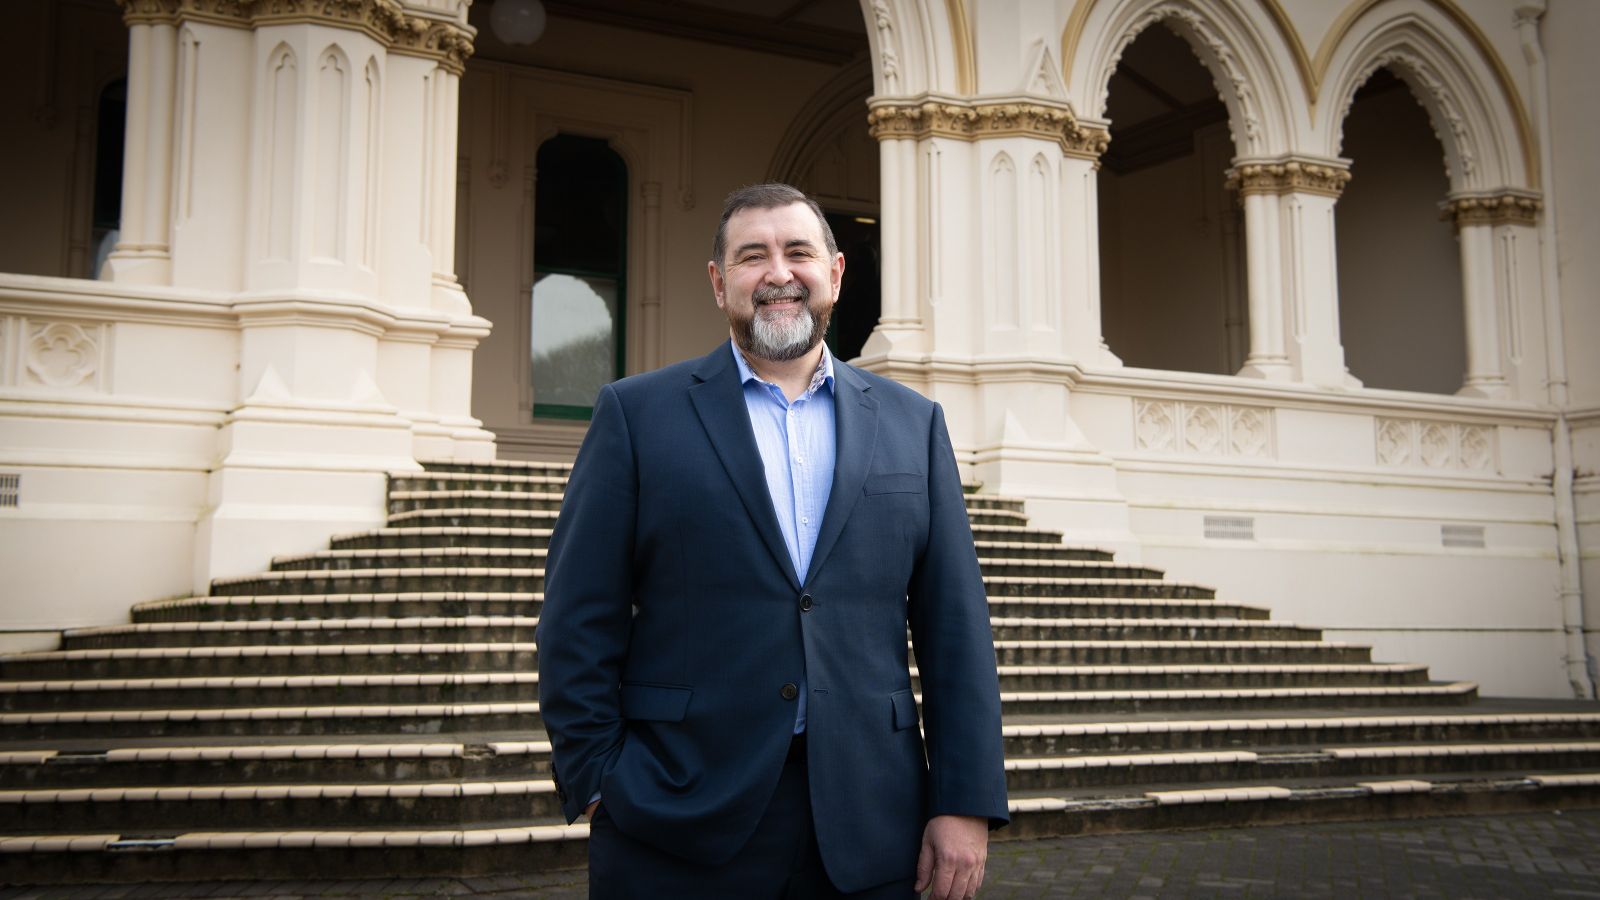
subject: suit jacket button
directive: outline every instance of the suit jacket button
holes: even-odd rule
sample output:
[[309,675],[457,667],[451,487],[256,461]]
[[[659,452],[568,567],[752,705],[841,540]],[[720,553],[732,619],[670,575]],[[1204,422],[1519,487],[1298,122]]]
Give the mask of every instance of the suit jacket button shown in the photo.
[[811,595],[807,593],[802,595],[800,599],[800,609],[803,611],[810,611],[813,606],[813,599]]
[[797,686],[793,683],[785,683],[780,690],[781,697],[786,700],[794,700],[798,697],[799,691]]

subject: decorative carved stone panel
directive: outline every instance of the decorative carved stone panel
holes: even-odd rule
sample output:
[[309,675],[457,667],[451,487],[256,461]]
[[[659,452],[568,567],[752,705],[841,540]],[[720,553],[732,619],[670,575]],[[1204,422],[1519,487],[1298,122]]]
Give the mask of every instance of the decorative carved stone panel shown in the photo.
[[1269,408],[1135,398],[1135,440],[1137,450],[1189,455],[1273,459],[1273,419]]
[[109,328],[103,323],[85,323],[37,321],[13,319],[13,327],[21,327],[19,386],[60,390],[81,390],[102,392],[108,389],[109,355]]
[[1376,458],[1379,466],[1443,471],[1492,472],[1496,469],[1496,432],[1493,427],[1431,420],[1380,418],[1376,422]]

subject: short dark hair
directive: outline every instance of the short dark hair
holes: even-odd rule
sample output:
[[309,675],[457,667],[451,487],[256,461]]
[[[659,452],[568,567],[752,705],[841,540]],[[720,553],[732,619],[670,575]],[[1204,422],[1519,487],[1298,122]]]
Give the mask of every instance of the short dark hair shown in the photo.
[[738,211],[749,208],[770,209],[801,203],[805,205],[815,214],[821,229],[830,261],[838,252],[836,240],[820,206],[803,192],[792,186],[781,183],[766,183],[743,187],[729,194],[726,199],[713,245],[712,258],[720,270],[723,265],[726,248],[726,231],[729,220]]

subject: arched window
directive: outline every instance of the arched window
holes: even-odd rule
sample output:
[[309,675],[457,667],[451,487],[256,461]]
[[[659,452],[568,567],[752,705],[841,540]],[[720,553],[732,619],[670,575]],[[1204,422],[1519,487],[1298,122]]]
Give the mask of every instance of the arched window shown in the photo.
[[623,375],[628,177],[625,162],[603,140],[563,134],[547,140],[538,150],[535,210],[534,283],[531,298],[531,370],[534,418],[588,419],[599,388]]
[[1106,110],[1111,136],[1098,179],[1102,329],[1108,348],[1129,366],[1221,374],[1232,374],[1243,364],[1249,345],[1242,234],[1243,213],[1224,185],[1234,151],[1228,128],[1228,112],[1209,73],[1183,38],[1162,24],[1146,28],[1126,49],[1110,80]]
[[1441,221],[1439,206],[1450,190],[1442,146],[1433,131],[1427,113],[1402,80],[1386,69],[1378,69],[1357,92],[1344,126],[1343,155],[1351,160],[1351,179],[1337,204],[1335,216],[1340,331],[1349,371],[1369,387],[1449,394],[1460,388],[1467,365],[1460,259],[1449,221]]

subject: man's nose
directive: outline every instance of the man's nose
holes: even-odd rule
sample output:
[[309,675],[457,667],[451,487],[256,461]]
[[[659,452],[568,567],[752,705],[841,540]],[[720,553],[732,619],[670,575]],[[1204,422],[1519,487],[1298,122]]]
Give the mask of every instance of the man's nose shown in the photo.
[[774,286],[782,286],[793,280],[793,273],[786,260],[783,256],[779,255],[771,259],[765,279],[768,283]]

